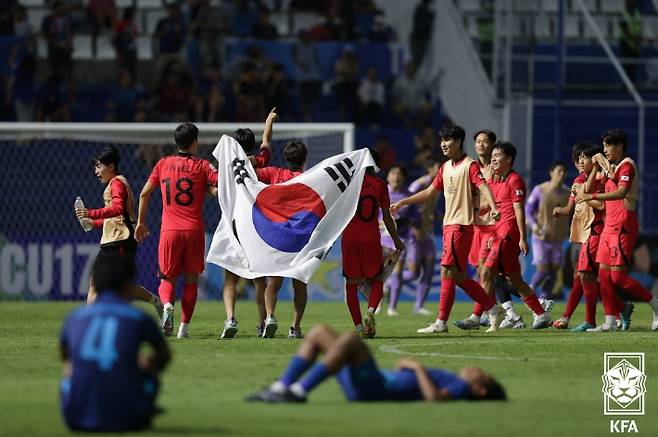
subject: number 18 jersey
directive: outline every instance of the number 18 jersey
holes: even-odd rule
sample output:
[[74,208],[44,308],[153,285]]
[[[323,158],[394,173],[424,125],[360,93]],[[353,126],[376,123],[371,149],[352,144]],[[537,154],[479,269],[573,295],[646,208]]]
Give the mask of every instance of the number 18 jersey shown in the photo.
[[191,154],[180,152],[176,154],[164,157],[157,162],[149,178],[149,182],[160,187],[162,196],[163,208],[162,216],[161,231],[191,231],[204,229],[203,213],[202,209],[205,195],[208,186],[216,186],[218,178],[217,170],[207,161]]

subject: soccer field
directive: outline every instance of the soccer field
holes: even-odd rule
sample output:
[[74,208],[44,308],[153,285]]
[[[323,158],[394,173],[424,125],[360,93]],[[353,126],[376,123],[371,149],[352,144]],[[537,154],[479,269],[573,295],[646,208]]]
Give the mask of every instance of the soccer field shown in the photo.
[[[651,314],[646,305],[638,305],[630,332],[607,334],[576,334],[552,329],[541,331],[524,330],[504,331],[491,335],[482,330],[465,332],[454,328],[446,335],[421,335],[414,332],[432,318],[411,315],[410,304],[402,303],[399,317],[378,316],[378,338],[367,341],[381,366],[390,367],[402,355],[412,355],[427,365],[455,370],[467,365],[477,365],[494,374],[505,385],[510,400],[506,403],[493,402],[413,403],[347,403],[333,380],[311,393],[308,404],[280,405],[253,404],[242,401],[244,396],[274,381],[299,343],[284,337],[290,315],[290,302],[279,304],[280,333],[276,339],[255,339],[255,304],[241,300],[238,305],[239,330],[237,339],[221,341],[217,339],[223,316],[222,302],[200,302],[190,330],[193,339],[170,341],[175,356],[163,379],[163,390],[158,402],[166,411],[156,419],[151,433],[169,435],[259,435],[280,436],[350,435],[515,436],[601,436],[610,434],[610,419],[635,419],[641,435],[658,435],[658,363],[657,359],[658,333],[648,331]],[[0,355],[4,364],[0,379],[0,435],[62,435],[67,433],[59,414],[57,389],[61,368],[57,348],[57,339],[63,318],[77,304],[2,302],[3,328],[0,332]],[[603,415],[602,374],[604,352],[646,352],[646,416],[608,417]],[[341,331],[352,329],[345,304],[310,302],[303,326],[306,333],[313,324],[326,323]],[[460,303],[453,308],[453,317],[467,315],[471,305]],[[572,319],[579,323],[583,317],[582,306]],[[563,307],[557,304],[552,313],[558,315]],[[523,315],[527,322],[531,317],[527,311]]]

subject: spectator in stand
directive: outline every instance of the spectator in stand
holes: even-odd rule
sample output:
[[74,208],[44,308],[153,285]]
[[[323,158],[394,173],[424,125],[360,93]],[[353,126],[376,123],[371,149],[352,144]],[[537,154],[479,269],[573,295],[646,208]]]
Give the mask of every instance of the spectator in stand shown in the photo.
[[253,29],[252,36],[257,39],[272,40],[276,40],[278,37],[278,33],[276,28],[269,20],[270,17],[269,12],[266,8],[262,7],[260,10],[258,17],[258,21]]
[[430,39],[432,35],[432,31],[434,22],[433,0],[422,0],[420,4],[416,7],[414,14],[413,29],[410,38],[410,43],[412,58],[416,65],[421,65]]
[[117,20],[117,9],[114,0],[89,0],[86,11],[91,31],[93,52],[96,53],[97,48],[96,43],[98,35],[106,30],[111,31],[114,27]]
[[334,68],[335,77],[334,88],[341,114],[346,120],[353,120],[358,103],[357,96],[357,92],[359,76],[359,63],[355,55],[353,46],[347,44],[343,50],[342,54],[335,63]]
[[393,106],[394,110],[406,125],[410,127],[415,127],[424,125],[430,116],[432,111],[432,106],[427,97],[425,89],[415,80],[416,66],[413,61],[409,61],[405,68],[405,74],[396,79],[393,86]]
[[7,88],[10,94],[7,99],[13,103],[16,121],[23,122],[27,122],[34,121],[35,84],[36,64],[36,53],[33,39],[28,38],[22,42],[15,45],[12,50],[8,63],[12,71],[12,76]]
[[353,11],[355,31],[360,38],[363,39],[367,38],[371,32],[376,14],[379,12],[371,0],[355,0],[353,3]]
[[620,54],[622,58],[622,63],[623,67],[631,81],[634,81],[636,68],[636,60],[641,56],[642,36],[642,18],[635,0],[626,0],[620,23],[619,23],[621,32],[619,38],[619,42]]
[[172,122],[182,122],[193,118],[194,112],[194,106],[196,102],[196,92],[192,75],[184,64],[179,60],[173,59],[165,66],[156,84],[156,119],[159,121]]
[[277,112],[284,114],[288,114],[288,82],[283,65],[279,64],[275,64],[273,70],[268,79],[267,85],[266,108],[277,108]]
[[385,23],[384,18],[382,14],[377,14],[374,18],[370,32],[368,36],[368,40],[372,42],[392,42],[397,40],[397,37],[392,27]]
[[336,23],[335,17],[332,14],[326,17],[324,22],[316,25],[310,28],[307,32],[308,39],[311,41],[332,41],[338,39],[339,29]]
[[73,70],[73,62],[71,57],[73,49],[73,35],[70,18],[67,13],[66,7],[62,1],[55,1],[53,4],[51,14],[45,17],[42,22],[41,32],[47,43],[48,49],[48,59],[50,67],[50,72],[62,78],[71,78]]
[[374,148],[380,156],[379,162],[379,166],[382,172],[385,173],[392,167],[397,163],[397,156],[396,152],[394,148],[391,144],[387,137],[381,136],[375,141]]
[[312,118],[312,104],[320,94],[321,88],[320,64],[315,46],[311,40],[309,32],[302,31],[298,42],[293,48],[293,57],[296,68],[296,77],[299,89],[302,110],[305,121],[309,122]]
[[190,5],[190,22],[191,32],[199,42],[204,67],[220,62],[222,58],[223,42],[222,35],[228,31],[228,19],[224,9],[218,6],[212,5],[210,0],[198,0],[192,5]]
[[265,92],[263,84],[253,64],[246,64],[243,69],[241,77],[234,85],[234,93],[237,99],[237,120],[243,122],[256,122],[264,118],[265,102],[264,98]]
[[157,41],[158,53],[156,60],[158,71],[166,65],[172,60],[180,60],[181,51],[183,48],[187,34],[187,27],[185,22],[176,3],[171,3],[167,8],[168,16],[161,19],[157,24],[154,37]]
[[416,153],[414,160],[415,165],[422,168],[429,157],[440,157],[443,155],[439,150],[439,140],[434,130],[431,125],[425,125],[414,138]]
[[146,119],[146,103],[144,90],[138,85],[134,83],[134,78],[128,70],[122,70],[119,75],[119,87],[113,91],[111,99],[108,103],[108,115],[106,121],[113,122],[144,122]]
[[232,27],[233,34],[239,37],[250,37],[258,21],[257,13],[253,9],[249,0],[238,0],[234,11]]
[[36,120],[41,122],[45,121],[54,122],[63,122],[70,121],[70,113],[68,104],[61,90],[61,81],[59,76],[51,73],[42,87],[38,91],[36,99]]
[[385,91],[384,84],[378,79],[377,70],[371,67],[367,70],[366,77],[362,80],[358,90],[362,119],[363,123],[367,123],[373,125],[379,124],[379,119],[381,111],[385,103]]
[[196,106],[196,120],[207,122],[219,122],[226,120],[226,110],[225,106],[226,100],[224,94],[224,86],[222,82],[220,65],[217,63],[213,63],[205,70],[199,82],[199,87],[200,97],[197,101]]
[[137,71],[137,54],[136,41],[138,33],[137,27],[134,21],[135,13],[135,8],[129,7],[124,9],[122,18],[117,24],[114,29],[112,43],[115,49],[117,66],[121,69],[125,69],[131,73],[132,77],[136,77]]

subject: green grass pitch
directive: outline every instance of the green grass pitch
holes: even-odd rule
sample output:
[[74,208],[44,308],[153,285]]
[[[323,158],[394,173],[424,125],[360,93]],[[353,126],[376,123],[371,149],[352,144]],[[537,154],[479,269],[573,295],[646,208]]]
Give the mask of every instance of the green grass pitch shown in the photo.
[[[401,355],[413,355],[427,365],[455,370],[467,365],[481,366],[495,375],[507,387],[509,402],[399,403],[358,404],[346,402],[334,381],[328,382],[311,394],[309,403],[302,405],[269,405],[245,403],[242,397],[275,380],[299,343],[284,337],[290,317],[290,302],[280,302],[279,309],[280,330],[276,339],[255,339],[255,303],[242,301],[238,304],[239,330],[237,339],[221,341],[216,338],[224,316],[222,302],[199,302],[188,340],[171,340],[174,357],[164,376],[159,403],[167,411],[156,419],[151,433],[162,435],[377,436],[395,435],[414,436],[602,436],[610,434],[610,419],[635,419],[641,435],[658,435],[658,333],[648,331],[652,314],[646,304],[637,304],[632,331],[609,334],[576,334],[552,329],[540,331],[524,330],[504,331],[490,336],[482,330],[465,332],[452,327],[447,335],[421,336],[414,331],[432,318],[412,315],[410,304],[401,304],[399,317],[378,316],[378,338],[367,342],[382,367],[392,366]],[[63,318],[77,304],[2,302],[0,394],[0,435],[67,435],[58,408],[58,381],[61,369],[57,351],[57,339]],[[603,415],[602,374],[604,352],[645,352],[646,379],[645,416],[607,417]],[[345,304],[310,302],[303,326],[305,333],[313,324],[326,323],[341,331],[352,329]],[[453,308],[453,317],[467,316],[470,305],[459,303]],[[581,304],[573,320],[579,323],[583,316]],[[557,304],[552,313],[558,317],[563,307]],[[532,320],[527,310],[523,314],[526,321]]]

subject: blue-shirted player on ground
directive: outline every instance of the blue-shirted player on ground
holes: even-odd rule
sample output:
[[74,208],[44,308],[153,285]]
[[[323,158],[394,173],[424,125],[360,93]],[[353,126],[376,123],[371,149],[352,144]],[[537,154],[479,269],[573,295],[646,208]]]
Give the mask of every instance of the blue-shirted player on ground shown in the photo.
[[[415,401],[419,400],[434,401],[463,400],[506,400],[505,390],[494,378],[475,367],[463,368],[457,375],[441,369],[427,368],[417,361],[409,358],[399,359],[395,370],[386,370],[378,368],[372,355],[367,347],[357,334],[353,333],[339,335],[326,325],[320,325],[312,329],[280,378],[269,387],[245,398],[249,401],[260,401],[276,403],[285,402],[304,402],[311,390],[334,374],[348,401]],[[316,363],[319,353],[324,353],[324,361]]]
[[[99,297],[90,305],[73,311],[65,321],[60,340],[61,353],[64,364],[64,376],[61,383],[61,409],[67,426],[74,430],[101,431],[120,431],[142,429],[150,426],[152,418],[156,412],[155,400],[158,389],[158,376],[170,359],[169,349],[160,330],[154,321],[143,312],[129,304],[130,289],[135,271],[132,263],[117,255],[99,255],[95,262],[92,275]],[[154,352],[149,355],[140,354],[140,349],[144,342],[152,346]]]

